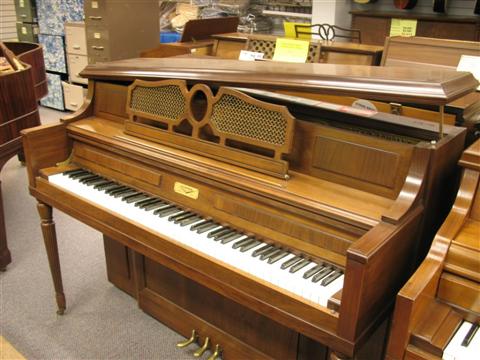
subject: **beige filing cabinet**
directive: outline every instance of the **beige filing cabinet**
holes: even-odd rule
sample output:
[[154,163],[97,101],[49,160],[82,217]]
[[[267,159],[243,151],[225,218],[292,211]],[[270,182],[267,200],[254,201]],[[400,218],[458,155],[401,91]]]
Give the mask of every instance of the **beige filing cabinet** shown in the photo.
[[80,77],[79,73],[88,65],[86,36],[85,29],[85,24],[82,22],[67,22],[65,25],[65,34],[66,46],[67,60],[69,71],[69,79],[71,83],[88,84],[88,80]]
[[87,93],[87,89],[79,85],[70,84],[62,81],[62,84],[64,95],[65,108],[69,110],[75,111],[79,109],[82,105],[84,101],[85,97]]
[[155,47],[159,44],[159,1],[120,0],[85,0],[84,5],[87,42],[88,64],[119,59],[138,57],[141,51]]

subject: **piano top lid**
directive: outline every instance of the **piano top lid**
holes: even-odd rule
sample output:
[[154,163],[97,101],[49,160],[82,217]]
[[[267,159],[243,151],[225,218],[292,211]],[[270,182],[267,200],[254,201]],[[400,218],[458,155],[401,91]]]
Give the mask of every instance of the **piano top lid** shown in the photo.
[[443,105],[476,90],[478,82],[471,73],[442,70],[432,70],[391,67],[378,67],[355,65],[323,64],[302,64],[267,61],[263,62],[253,62],[218,59],[201,60],[193,58],[136,58],[89,65],[79,74],[89,79],[131,81],[135,79],[153,80],[170,79],[183,79],[193,83],[201,82],[213,85],[291,90],[359,97],[398,102],[406,102],[422,104]]

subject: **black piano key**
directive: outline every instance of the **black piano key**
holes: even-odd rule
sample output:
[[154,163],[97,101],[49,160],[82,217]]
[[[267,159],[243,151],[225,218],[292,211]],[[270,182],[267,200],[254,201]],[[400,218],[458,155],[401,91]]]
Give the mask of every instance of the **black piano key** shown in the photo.
[[147,198],[150,198],[150,196],[146,194],[142,193],[136,196],[131,196],[125,199],[122,199],[128,203],[135,203],[139,201],[143,200]]
[[281,265],[281,269],[285,270],[286,269],[291,266],[302,260],[303,258],[299,256],[295,256],[295,257],[288,260]]
[[255,241],[256,240],[252,237],[247,237],[247,238],[240,240],[234,243],[232,246],[233,249],[236,249],[245,245],[251,242]]
[[113,181],[108,180],[104,180],[103,182],[95,184],[94,187],[94,189],[96,189],[100,191],[106,190],[107,188],[112,187],[118,184]]
[[323,286],[327,286],[331,283],[336,279],[342,275],[342,272],[338,270],[335,270],[334,272],[330,274],[322,280],[321,285]]
[[171,204],[167,204],[164,206],[160,207],[153,212],[154,216],[155,215],[159,214],[162,210],[173,209],[171,208],[176,209],[176,206]]
[[123,201],[127,201],[128,199],[135,198],[139,195],[142,195],[142,193],[134,189],[132,189],[130,193],[125,193],[121,196],[122,200]]
[[311,277],[321,270],[327,266],[324,265],[318,265],[313,268],[305,272],[305,274],[303,276],[304,279],[307,279]]
[[333,271],[333,268],[332,268],[328,266],[326,267],[312,277],[312,282],[316,283],[318,282],[328,275]]
[[159,202],[158,202],[142,206],[143,210],[148,211],[150,211],[160,209],[166,206],[169,206],[169,204],[168,204],[163,201]]
[[226,244],[231,242],[245,235],[241,233],[235,233],[223,238],[221,241],[222,244]]
[[290,254],[288,251],[280,251],[280,252],[276,254],[272,254],[267,261],[268,261],[269,264],[273,264]]
[[121,197],[121,198],[132,195],[136,193],[138,193],[139,192],[131,188],[128,187],[124,190],[116,192],[113,194],[111,195],[114,196],[116,198]]
[[462,341],[461,346],[468,347],[471,341],[474,337],[479,328],[479,324],[473,323],[466,335]]
[[226,227],[222,226],[221,228],[214,230],[208,233],[207,238],[211,238],[219,236],[225,234],[225,233],[230,232],[231,229],[228,227]]
[[252,256],[255,257],[262,255],[265,252],[270,250],[273,246],[269,244],[267,244],[253,251]]
[[281,249],[274,247],[268,251],[265,252],[260,255],[260,260],[262,260],[262,261],[268,258],[273,254],[278,253],[276,252],[281,251]]
[[201,222],[193,225],[191,226],[190,230],[193,231],[197,230],[198,228],[203,226],[206,225],[211,224],[214,222],[211,220],[205,220]]
[[186,221],[190,219],[191,218],[197,217],[198,216],[194,213],[189,212],[189,213],[183,216],[177,217],[174,221],[175,224],[179,224],[179,225],[184,221]]
[[75,174],[86,171],[83,169],[71,169],[73,170],[68,170],[63,172],[62,174],[65,175],[71,175]]
[[128,191],[129,191],[132,189],[127,186],[126,186],[121,185],[113,189],[106,191],[107,194],[111,196],[115,196],[116,194],[121,193]]
[[184,227],[199,221],[202,220],[202,217],[198,216],[194,216],[187,218],[180,221],[179,222],[180,226]]
[[294,273],[298,271],[306,266],[312,262],[307,259],[303,259],[303,260],[297,263],[291,267],[290,267],[289,271],[290,273]]
[[88,171],[84,170],[82,171],[74,174],[70,174],[69,177],[73,179],[77,179],[79,177],[88,175],[92,174]]
[[205,224],[196,228],[196,232],[199,234],[201,234],[216,228],[220,225],[214,222],[210,222],[212,223]]
[[99,183],[103,183],[105,182],[105,178],[101,177],[100,177],[97,179],[90,180],[85,182],[86,185],[90,186],[94,186]]
[[174,206],[170,208],[160,209],[157,214],[159,217],[163,217],[171,215],[178,212],[182,211],[182,210]]
[[171,216],[168,219],[168,221],[172,221],[176,223],[176,220],[180,220],[186,217],[188,217],[194,215],[194,214],[189,211],[183,211],[179,213]]
[[75,175],[71,176],[71,178],[79,181],[83,180],[84,178],[88,178],[93,176],[97,176],[95,175],[90,172],[86,172],[85,174]]
[[85,185],[88,181],[92,180],[101,179],[101,176],[93,174],[94,175],[92,175],[88,177],[82,178],[80,181],[80,183],[84,183]]
[[141,210],[142,206],[143,205],[147,205],[159,200],[161,200],[160,199],[150,196],[149,196],[145,194],[147,197],[144,199],[140,200],[135,203],[135,206],[140,208]]
[[261,246],[259,245],[263,243],[259,240],[253,239],[253,241],[247,244],[246,244],[239,248],[240,250],[240,252],[246,252],[258,246]]
[[230,230],[222,233],[220,233],[213,237],[214,240],[217,241],[223,240],[225,238],[233,234],[238,233],[234,230],[232,229],[228,229]]

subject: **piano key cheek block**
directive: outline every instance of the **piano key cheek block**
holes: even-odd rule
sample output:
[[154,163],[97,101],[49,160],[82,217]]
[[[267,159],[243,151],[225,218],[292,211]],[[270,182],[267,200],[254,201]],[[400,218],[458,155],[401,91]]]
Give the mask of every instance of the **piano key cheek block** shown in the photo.
[[[437,215],[450,206],[444,193],[462,150],[465,130],[445,125],[443,137],[430,125],[414,119],[382,114],[361,113],[305,99],[320,91],[331,91],[332,81],[337,92],[353,96],[377,79],[393,89],[419,82],[405,74],[375,73],[365,80],[349,67],[336,69],[345,76],[332,75],[320,65],[248,64],[217,60],[204,64],[191,59],[180,59],[173,65],[169,59],[137,59],[90,66],[82,74],[89,78],[89,95],[82,109],[58,124],[46,125],[22,132],[31,192],[37,202],[59,313],[66,309],[52,209],[56,208],[103,232],[109,281],[135,298],[141,308],[185,337],[177,347],[199,346],[193,355],[199,357],[209,352],[211,359],[260,358],[264,359],[331,358],[380,358],[386,338],[388,319],[396,294],[412,271],[414,262],[424,254],[439,222]],[[428,86],[448,89],[443,102],[473,89],[469,73],[447,82],[459,74],[447,72],[439,76],[428,74]],[[279,97],[275,90],[303,89],[305,97]],[[308,75],[313,85],[306,90],[304,76]],[[418,88],[418,99],[430,101]],[[459,87],[450,90],[444,81]],[[238,86],[257,89],[239,91]],[[354,91],[347,85],[357,81]]]

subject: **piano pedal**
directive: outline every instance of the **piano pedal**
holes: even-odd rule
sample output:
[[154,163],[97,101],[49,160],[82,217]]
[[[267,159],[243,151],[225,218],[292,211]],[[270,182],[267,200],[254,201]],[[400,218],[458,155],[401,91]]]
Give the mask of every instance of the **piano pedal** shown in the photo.
[[222,350],[219,345],[220,344],[216,344],[215,349],[215,351],[213,353],[207,360],[215,360],[221,356]]
[[208,348],[210,344],[210,341],[209,337],[206,337],[204,342],[203,346],[195,351],[193,355],[195,357],[201,357],[205,352]]
[[183,348],[193,343],[198,339],[198,335],[196,332],[196,330],[192,330],[192,333],[190,338],[188,339],[177,343],[176,346],[178,348]]

